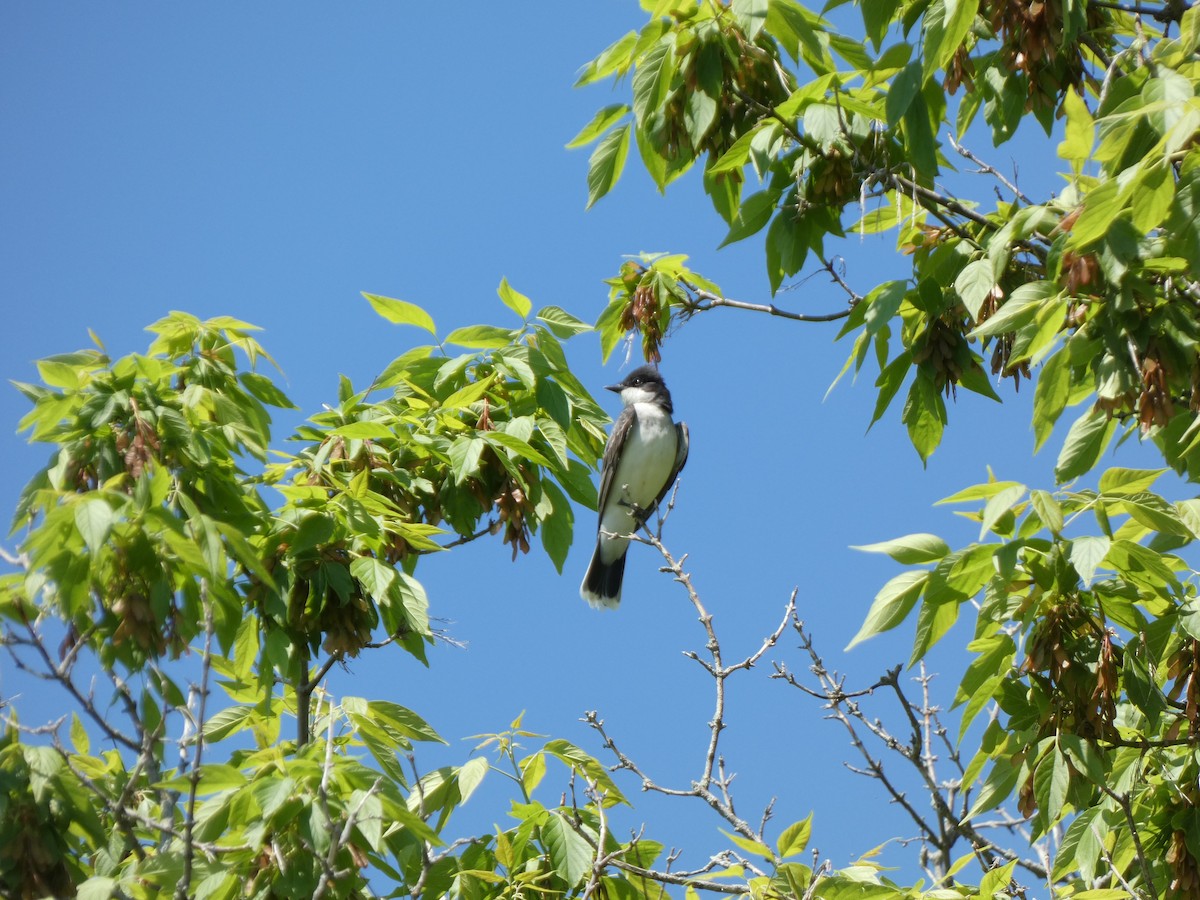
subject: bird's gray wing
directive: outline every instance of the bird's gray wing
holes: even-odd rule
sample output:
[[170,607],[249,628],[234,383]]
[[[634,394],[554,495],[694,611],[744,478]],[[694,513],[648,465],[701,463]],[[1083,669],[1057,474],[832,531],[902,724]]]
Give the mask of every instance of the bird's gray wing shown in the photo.
[[602,517],[612,488],[622,450],[635,422],[636,412],[630,407],[625,407],[615,422],[604,451],[602,462],[602,473],[598,497],[598,513]]
[[689,451],[690,437],[688,427],[684,422],[675,423],[677,438],[676,456],[673,467],[669,475],[655,500],[654,507],[659,504],[675,482],[678,475],[686,463]]

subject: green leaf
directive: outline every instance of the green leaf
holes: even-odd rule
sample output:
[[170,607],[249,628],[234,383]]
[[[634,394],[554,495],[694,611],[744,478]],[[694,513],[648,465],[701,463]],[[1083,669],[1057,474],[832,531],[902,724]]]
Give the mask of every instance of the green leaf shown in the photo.
[[378,421],[363,420],[342,425],[330,430],[328,435],[361,440],[389,438],[395,435],[394,426]]
[[363,295],[379,315],[393,323],[411,325],[421,328],[432,334],[437,334],[433,319],[420,307],[414,304],[400,300],[363,292]]
[[899,5],[901,0],[871,0],[873,1],[858,4],[864,23],[865,31],[877,51],[880,47]]
[[777,839],[777,851],[781,859],[802,853],[806,849],[811,833],[813,815],[811,812],[808,817],[787,827]]
[[913,650],[908,664],[910,668],[925,656],[929,650],[947,633],[957,620],[960,604],[957,598],[939,599],[932,596],[929,590],[920,608],[918,614]]
[[740,170],[749,162],[752,144],[758,132],[767,127],[767,120],[741,134],[719,158],[707,168],[706,174],[710,176]]
[[1066,406],[1070,395],[1070,362],[1069,353],[1065,348],[1059,350],[1044,363],[1037,379],[1035,389],[1032,422],[1035,435],[1035,453],[1043,445]]
[[639,60],[632,84],[634,115],[639,122],[644,122],[653,117],[658,108],[666,99],[675,69],[675,53],[676,33],[668,32]]
[[989,318],[970,332],[970,336],[975,338],[999,335],[1014,331],[1033,321],[1045,297],[1025,295],[1023,299],[1018,296],[1018,292],[1014,292],[1012,296]]
[[424,719],[410,709],[389,701],[373,700],[367,702],[367,711],[371,720],[383,727],[391,729],[409,739],[426,742],[447,743]]
[[298,409],[295,405],[274,383],[270,378],[256,372],[242,372],[237,376],[250,394],[263,403],[283,409]]
[[746,34],[747,38],[753,40],[765,25],[769,6],[768,0],[732,0],[730,7],[738,24]]
[[[572,409],[570,401],[566,393],[558,383],[548,378],[543,378],[538,381],[535,392],[539,408],[547,412],[552,420],[562,429],[571,429]],[[565,454],[559,454],[565,466]]]
[[1115,430],[1116,420],[1110,420],[1103,410],[1088,409],[1071,426],[1059,455],[1055,469],[1055,478],[1061,483],[1069,481],[1093,468],[1103,453]]
[[577,88],[592,83],[615,73],[623,74],[632,63],[632,58],[639,39],[637,31],[629,31],[610,45],[584,67],[575,84]]
[[906,571],[892,578],[877,594],[862,626],[846,648],[848,650],[872,636],[894,628],[905,619],[919,598],[928,581],[930,573],[926,571]]
[[910,156],[910,161],[922,179],[933,179],[938,172],[937,153],[937,143],[927,102],[919,91],[913,98],[902,118],[902,128]]
[[739,241],[756,233],[764,227],[770,219],[776,208],[777,195],[769,190],[764,190],[745,198],[727,235],[718,247],[721,247]]
[[980,541],[1005,513],[1009,511],[1024,495],[1027,488],[1022,484],[1014,484],[995,494],[986,503],[981,520]]
[[1115,220],[1121,213],[1123,206],[1118,197],[1120,185],[1116,178],[1103,181],[1087,193],[1084,199],[1084,209],[1075,222],[1070,233],[1069,246],[1074,249],[1080,249],[1105,236]]
[[1054,535],[1059,536],[1064,525],[1064,519],[1061,506],[1050,493],[1043,490],[1032,490],[1030,496],[1031,504],[1044,527]]
[[[1105,811],[1099,806],[1083,810],[1071,823],[1067,829],[1055,858],[1052,878],[1056,881],[1064,878],[1078,867],[1082,873],[1093,869],[1101,848],[1095,841],[1093,831],[1096,827],[1096,819]],[[1130,894],[1121,890],[1121,896],[1111,900],[1126,900]],[[1088,895],[1094,895],[1096,891],[1083,891]],[[1090,900],[1101,900],[1093,896]]]
[[611,104],[598,111],[593,118],[571,141],[566,144],[566,149],[574,149],[591,143],[597,139],[630,111],[630,107],[626,104]]
[[460,795],[460,802],[465,803],[478,787],[490,769],[489,761],[484,757],[477,757],[470,760],[457,770],[457,779]]
[[1008,894],[1008,888],[1011,883],[1013,870],[1016,864],[1016,859],[1005,864],[989,870],[985,873],[981,882],[978,897],[983,898],[992,898],[999,894]]
[[98,552],[105,544],[116,520],[116,516],[108,502],[99,498],[93,497],[84,499],[74,505],[74,519],[77,530],[92,553]]
[[630,125],[626,124],[610,132],[597,146],[590,157],[587,178],[589,192],[587,208],[589,208],[610,191],[619,179],[622,173],[628,153],[630,136]]
[[499,446],[514,452],[520,457],[530,460],[542,466],[549,466],[550,462],[542,453],[534,448],[526,441],[512,434],[501,431],[489,431],[483,433],[483,439],[494,447]]
[[1132,519],[1148,528],[1163,534],[1167,534],[1190,539],[1193,535],[1192,531],[1184,522],[1175,506],[1153,494],[1144,492],[1138,494],[1128,495],[1123,498],[1122,506]]
[[922,80],[922,66],[918,59],[910,63],[893,78],[888,90],[886,102],[886,116],[888,124],[893,128],[901,122],[920,89]]
[[377,598],[386,594],[389,588],[396,578],[396,570],[378,559],[364,556],[352,560],[350,564],[350,574],[357,579],[371,596]]
[[1155,469],[1134,469],[1118,467],[1113,467],[1106,470],[1101,476],[1098,483],[1098,489],[1101,494],[1119,496],[1142,493],[1148,490],[1159,477],[1169,470],[1165,468]]
[[907,427],[910,439],[922,460],[925,463],[940,443],[946,420],[945,406],[939,391],[935,387],[931,378],[923,369],[919,369],[908,395],[902,416],[902,420]]
[[483,325],[474,325],[456,329],[446,336],[444,342],[473,349],[493,349],[507,347],[513,342],[515,335],[514,331],[495,326]]
[[[944,68],[951,60],[970,31],[979,7],[980,0],[944,0],[944,13],[941,24],[941,33],[936,41],[930,42],[928,35],[925,51],[927,57],[937,54],[933,63],[933,70]],[[932,15],[937,8],[936,2],[927,15]]]
[[76,900],[109,900],[114,896],[119,896],[117,880],[111,877],[94,875],[79,885],[75,893]]
[[539,531],[543,547],[558,571],[561,575],[573,537],[574,515],[567,498],[557,486],[550,479],[542,479],[542,489],[550,498],[552,505],[552,512],[541,520]]
[[537,318],[541,321],[558,337],[565,340],[579,333],[593,330],[593,326],[576,318],[559,307],[551,305],[541,308],[537,314]]
[[772,851],[764,843],[721,829],[721,832],[731,841],[742,850],[752,855],[761,857],[768,861],[773,861]]
[[203,732],[206,740],[212,742],[220,741],[232,734],[242,730],[250,725],[252,719],[256,718],[255,707],[247,705],[239,705],[224,709],[208,718],[204,725]]
[[1016,784],[1021,769],[1006,758],[996,758],[981,790],[977,794],[975,802],[965,818],[967,821],[997,806],[1008,798]]
[[553,811],[541,828],[541,834],[550,857],[551,864],[558,875],[566,881],[569,889],[575,888],[591,870],[593,858],[593,852],[587,841],[571,827],[561,815]]
[[476,381],[467,383],[440,402],[440,408],[447,411],[465,408],[483,398],[492,385],[495,376],[489,376]]
[[1062,109],[1065,115],[1064,140],[1058,145],[1058,156],[1071,163],[1074,171],[1080,172],[1084,163],[1091,157],[1095,141],[1095,125],[1086,104],[1076,89],[1069,88],[1063,92]]
[[521,319],[526,319],[532,308],[532,302],[528,297],[512,288],[503,276],[497,291],[498,295],[504,304],[516,313]]
[[593,757],[566,740],[558,739],[548,742],[544,747],[544,752],[558,759],[572,769],[596,785],[604,795],[603,805],[607,808],[620,803],[624,804],[628,803],[612,778],[606,767]]
[[566,469],[555,473],[558,482],[564,489],[569,497],[589,509],[596,510],[598,503],[598,492],[590,469],[578,460],[570,459]]
[[540,783],[546,772],[545,754],[538,752],[530,755],[520,762],[521,783],[526,793],[532,794]]
[[912,366],[911,351],[904,351],[888,364],[881,372],[875,383],[879,390],[871,421],[868,426],[868,430],[882,417],[903,384]]
[[863,302],[866,304],[863,322],[865,331],[872,336],[878,333],[889,324],[895,316],[908,293],[908,284],[900,279],[883,283],[868,293]]
[[70,739],[75,753],[82,755],[87,755],[90,751],[90,740],[81,720],[77,713],[72,712],[70,731]]
[[978,259],[969,263],[961,270],[954,283],[955,289],[974,322],[978,322],[980,309],[983,303],[996,287],[991,260],[985,259]]
[[850,548],[865,552],[884,553],[905,566],[938,561],[950,553],[950,548],[946,542],[936,535],[924,533],[917,533],[887,541],[866,545],[854,546]]
[[480,437],[474,436],[460,438],[450,445],[449,452],[451,471],[456,485],[460,485],[478,472],[481,455],[486,446],[486,442]]
[[1034,776],[1034,795],[1042,812],[1051,823],[1057,821],[1063,811],[1069,782],[1069,769],[1067,760],[1055,743],[1037,766]]

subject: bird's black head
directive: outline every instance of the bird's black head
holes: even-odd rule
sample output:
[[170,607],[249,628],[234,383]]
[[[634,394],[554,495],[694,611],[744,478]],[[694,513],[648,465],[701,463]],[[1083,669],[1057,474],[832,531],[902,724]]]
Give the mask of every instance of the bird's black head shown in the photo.
[[673,410],[670,395],[658,370],[652,366],[646,365],[638,368],[628,374],[620,383],[606,386],[606,389],[621,395],[623,403],[627,406],[639,402],[653,402],[671,414]]

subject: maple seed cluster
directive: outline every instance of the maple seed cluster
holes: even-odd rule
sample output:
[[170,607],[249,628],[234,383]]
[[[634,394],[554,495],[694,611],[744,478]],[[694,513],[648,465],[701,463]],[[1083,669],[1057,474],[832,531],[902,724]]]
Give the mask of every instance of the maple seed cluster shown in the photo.
[[949,323],[943,317],[932,321],[916,340],[912,349],[914,363],[932,371],[935,388],[949,395],[955,388],[963,373],[963,356],[969,360],[970,352],[961,330],[961,325]]
[[[1177,740],[1186,724],[1188,736],[1196,734],[1200,728],[1200,640],[1185,640],[1168,661],[1167,680],[1173,684],[1165,696],[1172,705],[1178,707],[1181,702],[1184,713],[1167,731],[1166,736],[1169,740]],[[1186,831],[1177,829],[1172,832],[1165,859],[1172,872],[1172,896],[1185,897],[1200,896],[1200,867],[1188,848]],[[1191,820],[1200,804],[1200,789],[1197,785],[1196,772],[1180,776],[1175,787],[1179,820]]]
[[[764,114],[788,98],[793,87],[791,78],[781,66],[775,41],[761,35],[752,42],[737,25],[727,21],[712,37],[681,43],[677,50],[682,84],[668,99],[662,111],[661,128],[658,132],[665,158],[692,157],[708,153],[716,160],[744,133],[756,125]],[[689,104],[689,98],[706,95],[717,104],[710,123],[697,136],[693,116],[698,114]],[[694,32],[682,31],[681,38],[694,38]]]
[[[1002,41],[1001,58],[1008,70],[1021,73],[1026,78],[1028,93],[1025,107],[1027,111],[1056,109],[1063,91],[1069,86],[1081,91],[1085,80],[1086,69],[1079,29],[1086,33],[1094,44],[1111,44],[1110,29],[1105,27],[1106,16],[1103,10],[1087,5],[1083,23],[1071,23],[1064,21],[1064,0],[1035,0],[1031,2],[1011,2],[1007,0],[994,0],[981,6],[980,14],[988,19],[994,32]],[[959,63],[964,70],[958,74],[958,80],[969,80],[969,60]]]
[[1119,693],[1119,673],[1123,664],[1123,650],[1113,643],[1111,634],[1094,612],[1077,598],[1069,598],[1046,609],[1030,637],[1024,669],[1038,680],[1047,679],[1050,695],[1056,699],[1046,712],[1042,727],[1042,737],[1063,730],[1091,740],[1115,736],[1116,700]]
[[331,544],[298,561],[288,596],[288,623],[308,635],[310,647],[314,647],[318,636],[324,634],[323,646],[326,652],[354,657],[371,639],[371,633],[377,622],[377,613],[363,592],[360,583],[348,574],[349,554],[341,544]]
[[642,277],[646,270],[636,263],[626,262],[621,266],[621,277],[628,299],[622,313],[620,328],[622,332],[638,331],[642,336],[644,357],[649,362],[657,363],[661,361],[660,347],[663,339],[663,309],[660,305],[658,292],[651,279]]
[[498,512],[499,520],[496,527],[504,530],[503,544],[512,544],[512,560],[516,560],[518,552],[527,554],[530,550],[528,519],[534,511],[523,489],[510,480],[505,489],[495,501]]

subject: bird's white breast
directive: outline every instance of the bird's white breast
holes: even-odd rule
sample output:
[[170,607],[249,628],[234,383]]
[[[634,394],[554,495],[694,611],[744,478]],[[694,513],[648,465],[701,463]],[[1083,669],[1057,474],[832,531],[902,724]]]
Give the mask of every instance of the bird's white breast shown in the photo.
[[645,508],[654,501],[670,474],[675,462],[677,434],[671,416],[652,403],[634,403],[636,419],[624,446],[614,480],[613,488],[625,502]]

